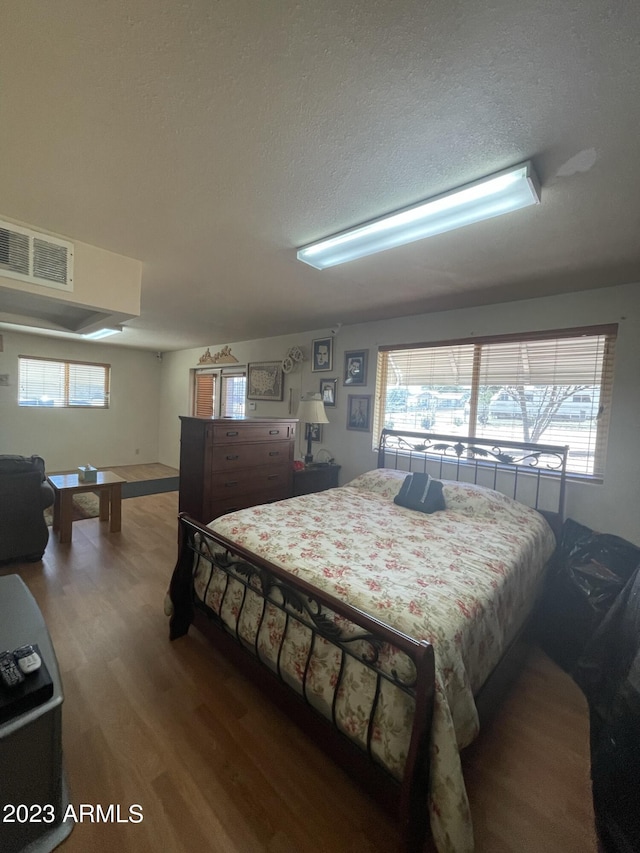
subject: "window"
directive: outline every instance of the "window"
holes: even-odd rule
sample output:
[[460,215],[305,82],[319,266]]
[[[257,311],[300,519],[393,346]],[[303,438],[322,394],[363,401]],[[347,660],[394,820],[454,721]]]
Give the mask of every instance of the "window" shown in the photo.
[[69,361],[60,361],[35,357],[19,356],[19,406],[86,408],[108,408],[110,388],[110,365]]
[[399,429],[424,430],[448,434],[569,445],[568,471],[602,478],[604,473],[605,453],[613,379],[614,355],[617,327],[612,325],[543,333],[468,340],[451,343],[380,348],[378,362],[375,435],[383,426]]
[[209,370],[195,370],[193,413],[197,417],[242,417],[245,413],[246,381],[246,373],[235,371],[231,373]]
[[221,375],[221,409],[220,413],[222,417],[242,417],[245,413],[246,381],[246,374],[229,376],[225,375]]

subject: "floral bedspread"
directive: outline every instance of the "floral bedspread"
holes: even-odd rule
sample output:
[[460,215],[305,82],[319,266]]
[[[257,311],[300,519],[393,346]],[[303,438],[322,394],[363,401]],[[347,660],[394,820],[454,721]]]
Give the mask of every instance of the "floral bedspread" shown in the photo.
[[[530,609],[546,563],[554,548],[553,533],[539,513],[497,492],[472,485],[444,481],[446,510],[428,515],[397,506],[392,502],[406,474],[382,468],[362,475],[344,487],[238,511],[216,519],[208,527],[301,578],[415,638],[428,640],[435,647],[436,685],[431,741],[431,775],[428,807],[433,836],[440,853],[472,853],[473,832],[458,750],[471,743],[478,731],[478,718],[473,696],[482,685]],[[397,776],[401,776],[411,716],[406,707],[387,702],[389,719],[377,721],[378,759]],[[218,613],[222,589],[203,564],[195,579],[196,592]],[[330,679],[334,663],[319,655],[313,701],[322,710],[326,689],[321,678]],[[357,730],[357,702],[345,698],[341,712],[344,728]],[[303,659],[305,638],[299,637],[285,654],[294,680],[297,661]],[[253,642],[258,609],[248,606],[242,616],[247,642]],[[268,657],[269,631],[278,631],[274,615],[269,615],[266,636],[260,639],[261,655]],[[235,604],[231,594],[223,618],[231,626]],[[367,689],[359,675],[354,676],[353,692]],[[379,732],[386,725],[392,734]]]

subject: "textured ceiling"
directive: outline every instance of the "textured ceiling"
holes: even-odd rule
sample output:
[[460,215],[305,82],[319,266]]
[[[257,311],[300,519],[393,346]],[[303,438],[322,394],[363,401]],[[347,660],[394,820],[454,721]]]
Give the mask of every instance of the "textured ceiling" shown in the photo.
[[[0,36],[0,215],[143,261],[142,316],[128,322],[120,344],[165,350],[267,336],[420,312],[640,281],[640,175],[637,140],[640,123],[640,5],[631,3],[483,0],[464,4],[443,0],[318,0],[313,4],[289,0],[103,0],[99,4],[78,0],[4,4]],[[295,247],[530,158],[542,182],[542,205],[321,272],[297,262]]]

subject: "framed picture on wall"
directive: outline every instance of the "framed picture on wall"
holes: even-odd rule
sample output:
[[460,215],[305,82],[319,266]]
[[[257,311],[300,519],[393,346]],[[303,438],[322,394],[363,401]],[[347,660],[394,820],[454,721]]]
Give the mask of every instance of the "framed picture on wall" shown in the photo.
[[332,378],[330,379],[324,379],[320,380],[320,394],[325,407],[336,407],[336,402],[337,378]]
[[356,351],[349,351],[345,352],[344,372],[343,384],[346,386],[363,386],[367,384],[367,372],[368,350],[360,350]]
[[347,418],[347,429],[367,432],[371,430],[371,407],[372,395],[348,395]]
[[279,401],[283,400],[283,377],[282,364],[279,360],[271,362],[259,362],[249,363],[247,367],[247,400],[258,400]]
[[312,363],[311,368],[312,372],[331,371],[333,368],[333,336],[325,338],[312,340]]

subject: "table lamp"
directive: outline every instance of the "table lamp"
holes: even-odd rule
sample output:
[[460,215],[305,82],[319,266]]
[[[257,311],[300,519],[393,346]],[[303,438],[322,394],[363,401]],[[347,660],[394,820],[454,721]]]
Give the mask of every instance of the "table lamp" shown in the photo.
[[305,465],[310,465],[313,461],[313,456],[311,451],[312,433],[309,425],[329,423],[320,394],[310,394],[304,399],[300,401],[297,413],[297,417],[300,422],[304,422],[307,426],[307,449],[304,458]]

